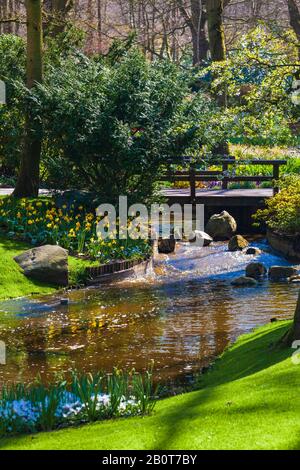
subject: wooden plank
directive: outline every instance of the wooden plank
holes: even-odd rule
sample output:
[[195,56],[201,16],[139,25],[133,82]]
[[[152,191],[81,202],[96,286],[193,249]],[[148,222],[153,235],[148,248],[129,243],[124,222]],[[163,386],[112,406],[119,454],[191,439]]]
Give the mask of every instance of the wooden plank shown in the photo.
[[[196,197],[217,198],[228,198],[232,197],[247,198],[267,198],[272,197],[273,191],[271,188],[259,188],[255,189],[230,189],[226,190],[218,189],[196,189]],[[181,197],[186,198],[190,196],[189,188],[165,188],[160,191],[163,196],[170,197]]]
[[[286,165],[288,160],[281,159],[271,160],[273,159],[267,160],[252,159],[246,160],[236,160],[235,157],[227,158],[220,157],[220,159],[213,157],[204,157],[201,159],[201,163],[212,164],[216,164],[216,163],[220,164],[226,163],[232,165],[246,165],[250,164],[257,165],[271,165],[275,164],[282,165]],[[193,161],[193,157],[174,157],[174,159],[168,159],[165,161],[169,164],[180,164],[180,162],[184,162],[189,163]],[[197,160],[195,163],[198,164]]]
[[[208,176],[210,175],[204,176],[196,174],[194,175],[195,181],[200,181],[207,182],[216,182],[218,181],[222,183],[225,181],[228,182],[239,182],[243,181],[254,182],[273,181],[273,176],[245,176],[227,177],[219,179],[213,176]],[[159,181],[182,182],[189,182],[191,178],[187,175],[179,176],[165,176],[159,179]],[[226,187],[221,189],[227,189]]]

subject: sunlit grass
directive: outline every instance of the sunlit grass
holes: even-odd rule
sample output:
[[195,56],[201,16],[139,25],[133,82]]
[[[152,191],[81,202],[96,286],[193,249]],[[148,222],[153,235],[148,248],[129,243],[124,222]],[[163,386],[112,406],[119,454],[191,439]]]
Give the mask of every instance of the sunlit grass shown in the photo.
[[[28,296],[36,294],[49,294],[56,291],[57,287],[35,280],[27,278],[14,260],[14,257],[33,247],[29,245],[29,244],[0,237],[0,260],[1,264],[0,275],[0,300]],[[95,265],[99,263],[73,257],[69,256],[69,279],[70,285],[75,285],[82,284],[86,278],[85,271],[87,267]]]
[[36,294],[47,294],[55,291],[55,287],[30,279],[24,276],[20,268],[14,260],[14,257],[20,254],[29,248],[28,244],[6,239],[2,237],[0,239],[0,258],[1,262],[0,277],[0,300],[11,298],[20,297]]

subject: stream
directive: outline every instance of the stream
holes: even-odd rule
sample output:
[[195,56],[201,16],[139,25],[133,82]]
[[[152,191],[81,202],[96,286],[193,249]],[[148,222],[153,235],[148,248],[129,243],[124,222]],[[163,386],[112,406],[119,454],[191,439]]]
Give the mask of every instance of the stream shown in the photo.
[[267,278],[259,282],[257,287],[233,287],[230,283],[233,278],[243,274],[247,264],[255,260],[263,263],[268,267],[275,265],[289,265],[288,261],[271,250],[267,244],[260,240],[251,244],[264,250],[260,256],[249,256],[240,252],[228,253],[226,243],[213,243],[210,247],[200,248],[187,243],[179,243],[175,255],[159,255],[153,272],[144,278],[123,281],[116,284],[71,291],[67,294],[69,305],[60,305],[61,294],[27,299],[19,299],[0,302],[0,339],[7,344],[7,365],[0,365],[0,386],[8,382],[31,382],[39,373],[44,381],[52,380],[58,372],[67,372],[75,368],[81,371],[111,371],[113,367],[134,368],[142,372],[154,360],[155,380],[168,385],[179,383],[188,384],[202,367],[209,365],[239,334],[251,331],[254,327],[269,322],[272,318],[289,319],[293,314],[300,285],[285,282],[271,283]]

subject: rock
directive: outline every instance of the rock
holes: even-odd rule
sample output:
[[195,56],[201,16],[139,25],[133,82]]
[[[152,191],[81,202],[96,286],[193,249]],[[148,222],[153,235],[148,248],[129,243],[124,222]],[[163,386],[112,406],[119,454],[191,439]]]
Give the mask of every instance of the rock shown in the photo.
[[257,285],[257,281],[251,277],[243,276],[242,276],[233,280],[231,283],[234,286],[240,287],[243,286],[249,286],[249,287],[253,286],[253,287]]
[[288,280],[289,282],[294,283],[300,283],[300,275],[294,275],[288,278]]
[[35,279],[42,282],[45,282],[61,286],[68,286],[68,251],[56,245],[46,245],[31,249],[14,258],[14,259],[23,270],[25,276]]
[[246,268],[246,276],[252,278],[256,279],[262,277],[266,274],[267,270],[264,264],[256,262],[252,262],[254,263],[250,263]]
[[245,252],[246,255],[260,255],[262,252],[259,248],[255,247],[249,247]]
[[249,243],[243,236],[239,235],[234,235],[230,240],[228,244],[228,250],[232,252],[237,251],[241,251],[249,245]]
[[60,302],[60,304],[65,306],[69,304],[69,299],[61,299]]
[[223,240],[230,239],[237,230],[237,224],[234,218],[227,212],[223,211],[222,213],[218,214],[214,214],[209,220],[206,226],[205,232],[211,236],[215,240]]
[[283,279],[287,279],[293,276],[297,276],[299,271],[295,268],[287,266],[274,266],[269,269],[269,278],[273,281],[281,280]]
[[159,239],[158,242],[158,251],[159,253],[168,254],[173,253],[175,250],[176,244],[176,240],[172,238],[170,239]]
[[196,230],[192,232],[189,237],[189,241],[192,243],[196,243],[195,242],[199,244],[199,246],[209,246],[213,241],[212,237],[203,231]]

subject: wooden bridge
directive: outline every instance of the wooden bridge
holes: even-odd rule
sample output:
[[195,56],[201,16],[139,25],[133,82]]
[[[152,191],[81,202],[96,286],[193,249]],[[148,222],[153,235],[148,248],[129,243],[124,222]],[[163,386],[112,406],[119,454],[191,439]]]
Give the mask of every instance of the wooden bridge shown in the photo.
[[[191,157],[181,157],[176,159],[169,159],[165,170],[160,177],[160,181],[173,182],[183,182],[187,183],[186,188],[166,188],[161,191],[162,195],[166,197],[169,204],[178,203],[182,205],[187,204],[203,204],[205,207],[205,216],[207,220],[213,213],[225,210],[229,211],[237,220],[243,231],[253,231],[251,215],[257,211],[257,209],[265,207],[265,200],[278,193],[279,189],[276,185],[276,181],[280,178],[280,167],[287,164],[286,160],[237,160],[233,157],[213,158],[209,159],[207,166],[212,167],[219,167],[219,169],[213,170],[201,169],[201,164],[197,163],[193,163]],[[235,167],[244,165],[265,166],[272,167],[272,175],[256,175],[252,176],[239,174],[237,176],[234,171]],[[272,188],[238,189],[229,189],[229,183],[252,182],[258,184],[266,182],[275,182]],[[210,182],[219,182],[221,188],[217,189],[201,189],[197,187],[201,183],[208,183]]]

